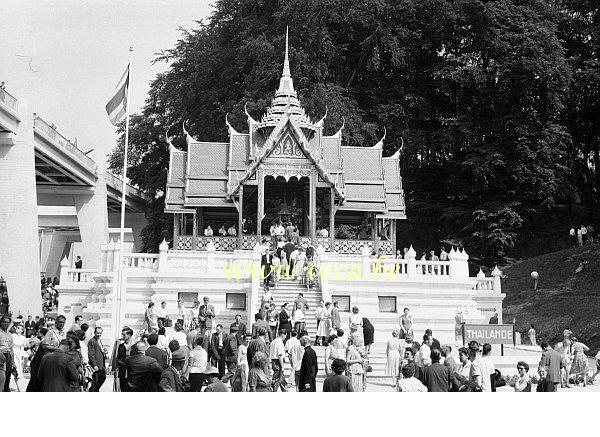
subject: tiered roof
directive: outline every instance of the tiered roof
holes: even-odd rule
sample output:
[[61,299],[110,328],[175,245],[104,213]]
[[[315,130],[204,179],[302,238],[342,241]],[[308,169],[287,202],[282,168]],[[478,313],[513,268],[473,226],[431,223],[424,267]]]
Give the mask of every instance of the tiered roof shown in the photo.
[[181,151],[171,146],[167,189],[166,212],[192,212],[195,207],[208,206],[235,207],[234,199],[239,196],[240,187],[255,177],[256,171],[263,165],[286,165],[291,168],[303,166],[317,172],[320,180],[333,187],[341,210],[377,212],[380,217],[405,219],[405,210],[401,179],[399,171],[399,153],[384,159],[382,153],[383,139],[373,147],[350,147],[341,145],[342,126],[337,133],[331,136],[323,136],[323,126],[326,114],[320,121],[314,122],[307,116],[297,96],[290,73],[288,51],[288,39],[286,33],[286,47],[283,72],[278,89],[270,107],[259,121],[253,119],[247,112],[249,133],[239,133],[226,121],[229,131],[229,143],[201,142],[187,134],[187,151]]

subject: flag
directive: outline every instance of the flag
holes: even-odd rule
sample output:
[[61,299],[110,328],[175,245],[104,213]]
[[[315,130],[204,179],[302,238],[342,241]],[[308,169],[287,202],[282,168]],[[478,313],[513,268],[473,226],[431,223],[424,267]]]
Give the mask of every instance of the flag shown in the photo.
[[117,90],[115,94],[111,99],[106,106],[106,110],[110,120],[113,125],[116,125],[117,123],[126,112],[127,106],[127,93],[129,85],[129,65],[128,65],[116,88]]

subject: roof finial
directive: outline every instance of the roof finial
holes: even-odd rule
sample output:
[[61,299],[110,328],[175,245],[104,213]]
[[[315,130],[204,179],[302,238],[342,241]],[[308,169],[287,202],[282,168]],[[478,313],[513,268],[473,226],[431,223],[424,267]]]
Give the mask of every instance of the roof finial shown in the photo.
[[291,77],[290,67],[289,62],[289,55],[288,34],[288,26],[286,26],[286,38],[285,51],[284,64],[282,77]]

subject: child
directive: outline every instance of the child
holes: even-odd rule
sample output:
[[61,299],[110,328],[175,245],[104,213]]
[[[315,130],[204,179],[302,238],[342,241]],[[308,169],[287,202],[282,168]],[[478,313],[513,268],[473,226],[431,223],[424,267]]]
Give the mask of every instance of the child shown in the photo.
[[596,355],[595,357],[596,361],[596,371],[592,377],[591,380],[592,384],[595,380],[595,378],[600,372],[600,350]]

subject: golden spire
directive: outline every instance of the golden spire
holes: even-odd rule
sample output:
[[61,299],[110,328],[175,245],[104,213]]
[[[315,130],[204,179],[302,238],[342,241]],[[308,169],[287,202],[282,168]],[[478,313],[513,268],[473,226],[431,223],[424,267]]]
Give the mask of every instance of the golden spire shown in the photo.
[[285,50],[284,63],[283,70],[277,95],[291,95],[295,96],[296,94],[291,76],[289,60],[289,30],[286,25],[286,39]]

